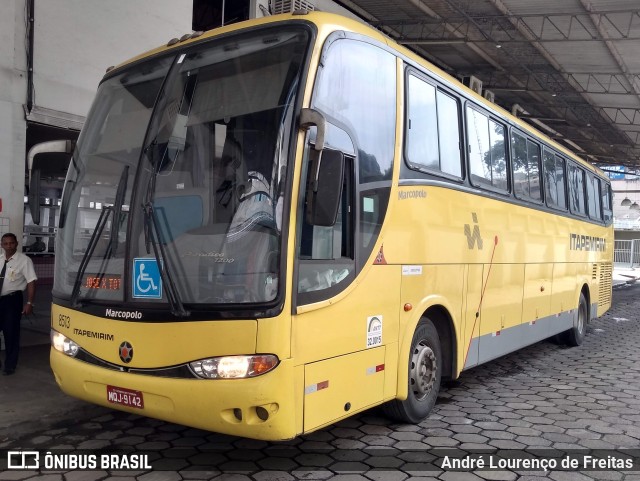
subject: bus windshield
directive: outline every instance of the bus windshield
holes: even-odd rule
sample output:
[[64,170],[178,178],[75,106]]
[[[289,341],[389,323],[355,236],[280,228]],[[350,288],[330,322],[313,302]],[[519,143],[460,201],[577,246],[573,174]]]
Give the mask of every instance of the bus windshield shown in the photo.
[[269,303],[278,296],[282,237],[282,210],[295,103],[310,35],[299,27],[262,30],[209,42],[174,54],[138,63],[106,79],[100,87],[77,146],[66,181],[57,241],[54,297],[76,301],[134,301],[163,304],[176,297],[181,305]]

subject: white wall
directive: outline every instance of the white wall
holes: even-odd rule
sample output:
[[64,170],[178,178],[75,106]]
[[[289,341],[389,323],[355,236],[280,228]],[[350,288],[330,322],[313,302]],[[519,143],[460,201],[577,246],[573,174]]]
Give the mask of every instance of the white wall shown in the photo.
[[22,230],[22,222],[24,179],[25,138],[24,118],[21,105],[14,100],[17,98],[26,99],[26,77],[25,73],[26,59],[24,52],[24,28],[23,3],[17,0],[5,0],[2,5],[2,15],[0,15],[0,198],[2,202],[2,210],[0,214],[0,234],[11,231],[17,233],[20,239]]
[[[35,0],[34,55],[35,106],[84,117],[89,109],[98,84],[108,66],[114,65],[142,52],[166,43],[170,39],[191,31],[192,0]],[[23,108],[27,96],[25,17],[27,0],[0,0],[0,197],[2,204],[0,215],[0,232],[13,231],[20,240],[23,227],[23,205],[26,146],[26,122]]]
[[633,176],[627,176],[627,178],[623,180],[612,180],[611,182],[613,193],[613,215],[618,220],[637,220],[640,216],[640,211],[635,211],[629,208],[629,206],[622,206],[621,203],[625,198],[629,199],[632,203],[635,202],[640,204],[640,178]]
[[97,86],[107,67],[118,64],[138,54],[166,43],[170,39],[191,32],[192,0],[47,0],[35,2],[35,23],[34,79],[37,105],[78,115],[85,116],[92,100]]

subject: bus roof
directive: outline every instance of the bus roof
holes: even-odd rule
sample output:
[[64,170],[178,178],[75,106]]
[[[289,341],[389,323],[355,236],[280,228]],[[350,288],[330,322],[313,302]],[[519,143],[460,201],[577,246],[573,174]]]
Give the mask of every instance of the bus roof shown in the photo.
[[187,33],[179,39],[171,39],[167,44],[145,52],[106,70],[109,77],[118,70],[138,61],[174,50],[178,50],[210,39],[231,32],[268,24],[291,21],[305,21],[315,24],[322,30],[321,38],[334,31],[342,30],[361,34],[386,44],[402,56],[423,67],[427,68],[431,74],[459,93],[479,104],[484,108],[493,112],[507,121],[532,135],[540,138],[555,149],[604,178],[608,178],[604,172],[569,149],[563,146],[538,129],[520,119],[504,108],[486,99],[465,85],[457,79],[406,47],[399,44],[389,37],[363,22],[357,21],[337,14],[315,11],[311,12],[275,15],[235,23],[203,32]]

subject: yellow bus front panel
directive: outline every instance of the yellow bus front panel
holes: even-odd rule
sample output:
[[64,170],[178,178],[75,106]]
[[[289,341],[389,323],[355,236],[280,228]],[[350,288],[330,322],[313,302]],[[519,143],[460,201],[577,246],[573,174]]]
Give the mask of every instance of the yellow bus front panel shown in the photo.
[[[291,360],[284,360],[272,371],[256,378],[227,380],[161,378],[162,383],[157,376],[127,373],[100,367],[83,362],[52,349],[50,359],[56,382],[65,393],[80,399],[102,406],[216,432],[267,440],[288,439],[298,434],[295,424],[294,371]],[[121,403],[110,402],[109,393],[115,390],[136,397],[140,401],[116,399]],[[128,401],[129,406],[121,404]]]
[[[188,371],[189,362],[212,357],[255,354],[259,320],[209,321],[174,323],[134,322],[99,318],[74,310],[54,305],[52,311],[53,329],[78,344],[82,352],[76,359],[56,350],[51,349],[51,364],[57,382],[64,392],[80,399],[108,407],[213,431],[264,439],[281,439],[294,437],[302,428],[295,423],[295,410],[300,408],[300,401],[294,401],[294,365],[286,354],[268,352],[264,354],[279,354],[280,362],[273,370],[257,377],[244,379],[200,379],[194,376],[180,378],[180,372]],[[275,324],[288,322],[287,316],[269,319],[271,329],[280,330]],[[121,346],[125,341],[131,350],[129,360],[123,362]]]
[[166,322],[160,323],[127,321],[101,318],[53,304],[52,312],[52,328],[80,345],[94,356],[106,362],[122,365],[119,348],[121,343],[129,342],[135,354],[126,366],[130,368],[151,368],[168,367],[213,356],[218,356],[256,353],[257,320],[248,320],[191,322]]

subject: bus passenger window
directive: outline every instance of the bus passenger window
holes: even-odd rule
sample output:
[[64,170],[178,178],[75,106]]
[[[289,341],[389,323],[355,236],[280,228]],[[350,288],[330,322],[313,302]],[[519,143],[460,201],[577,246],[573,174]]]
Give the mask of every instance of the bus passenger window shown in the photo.
[[612,217],[613,213],[612,211],[611,192],[611,188],[609,184],[603,183],[601,191],[601,200],[603,211],[603,219],[606,224],[612,221]]
[[543,152],[544,167],[545,189],[546,198],[548,206],[566,211],[566,207],[565,170],[565,164],[564,159],[556,155],[551,151],[545,148]]
[[512,135],[512,149],[513,157],[512,161],[514,173],[514,191],[517,197],[524,199],[530,199],[536,201],[541,201],[540,164],[540,148],[537,144],[514,132]]
[[461,160],[458,103],[455,99],[439,91],[433,86],[410,74],[408,81],[407,151],[406,156],[411,165],[418,168],[422,167],[461,177]]
[[508,190],[507,174],[506,153],[505,130],[503,126],[491,120],[489,122],[490,152],[492,167],[492,171],[493,185],[499,189],[504,191]]
[[508,190],[504,126],[495,122],[474,109],[467,107],[468,146],[471,177],[472,184],[479,186],[489,186],[504,191]]
[[438,142],[438,132],[436,102],[436,91],[435,87],[411,75],[408,82],[408,105],[407,156],[409,161],[416,166],[431,169],[440,170],[440,156]]
[[528,171],[529,195],[532,200],[541,201],[542,199],[540,176],[540,149],[539,145],[527,139],[528,163]]
[[529,194],[526,168],[527,162],[527,147],[526,138],[513,132],[511,142],[512,140],[512,155],[513,177],[514,192],[518,198],[528,197]]
[[587,189],[587,193],[589,218],[597,220],[602,220],[602,213],[600,201],[601,200],[600,187],[600,180],[588,174]]
[[585,186],[584,171],[576,166],[570,164],[569,169],[569,205],[572,213],[582,215],[586,215],[585,196]]
[[440,146],[440,169],[444,172],[462,178],[461,163],[459,113],[458,102],[457,100],[439,91],[437,94],[438,126]]

